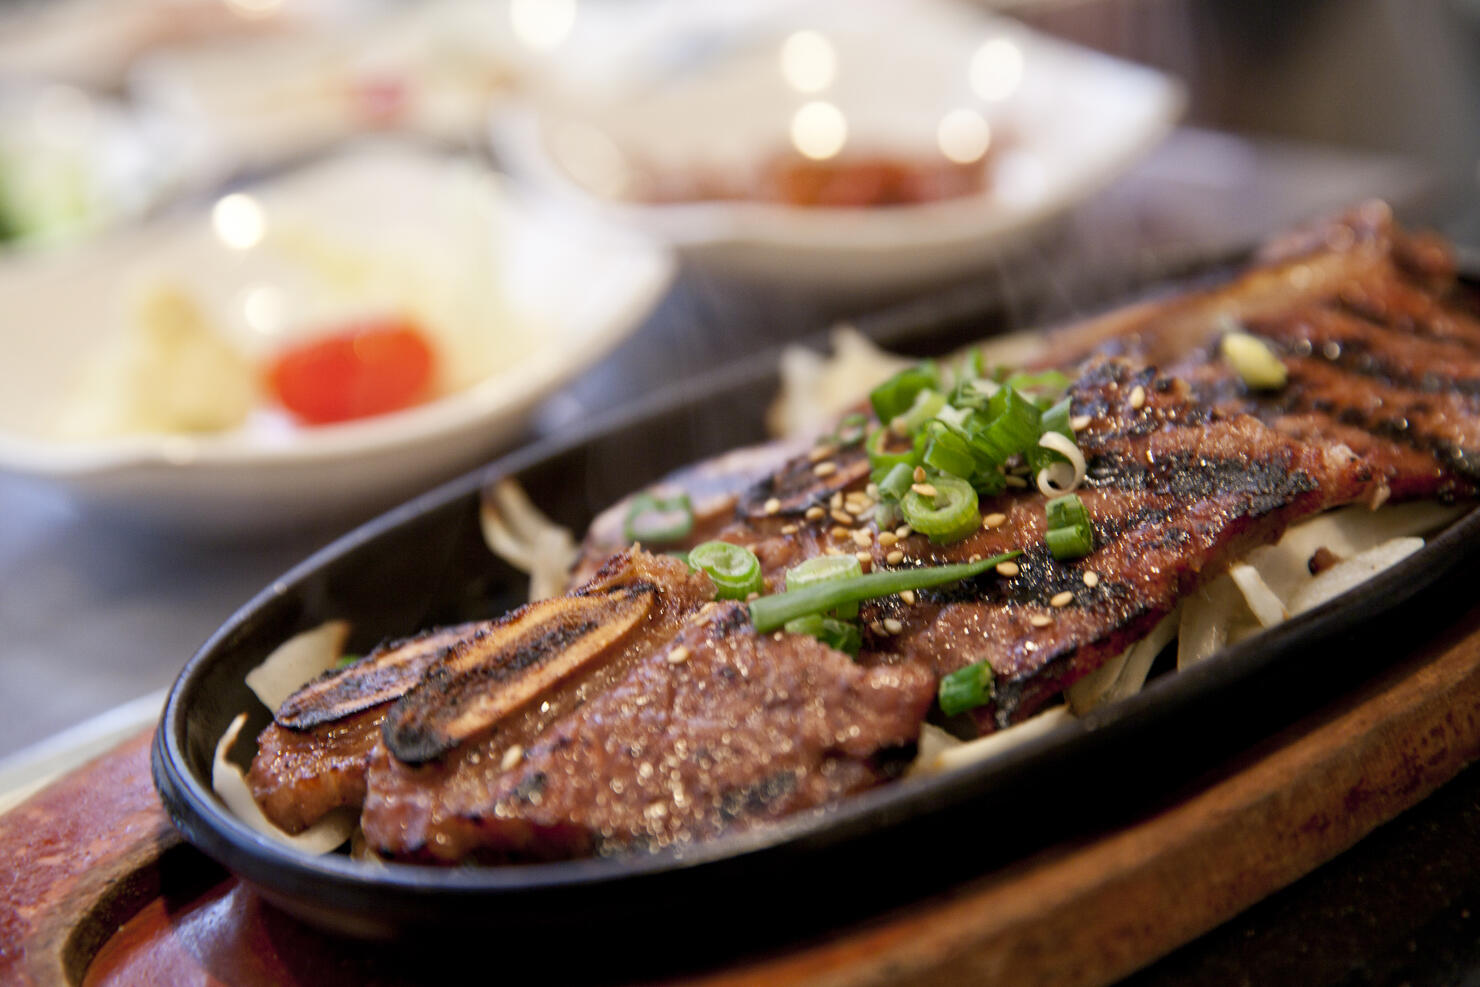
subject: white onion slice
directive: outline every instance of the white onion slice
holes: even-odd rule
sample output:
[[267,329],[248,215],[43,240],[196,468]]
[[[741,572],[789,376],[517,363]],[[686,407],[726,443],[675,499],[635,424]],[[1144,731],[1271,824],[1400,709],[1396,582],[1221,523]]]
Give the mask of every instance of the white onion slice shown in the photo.
[[306,683],[333,667],[341,655],[351,626],[343,620],[332,620],[314,629],[298,634],[279,645],[266,659],[246,675],[245,682],[269,710],[276,711],[286,699]]
[[1231,567],[1229,574],[1244,597],[1250,610],[1264,627],[1272,627],[1284,621],[1288,616],[1284,604],[1265,582],[1257,570],[1251,565],[1241,563]]
[[507,478],[497,483],[480,505],[480,524],[485,543],[493,553],[530,576],[529,597],[531,601],[546,599],[564,591],[569,572],[579,553],[574,537],[568,529],[555,523],[536,508],[516,481]]
[[1126,651],[1070,686],[1066,691],[1067,707],[1077,716],[1082,716],[1101,705],[1134,695],[1143,687],[1154,660],[1177,634],[1180,618],[1180,610],[1174,610],[1160,621],[1147,636],[1131,646]]
[[1313,608],[1353,588],[1423,547],[1424,540],[1414,536],[1393,539],[1334,566],[1317,576],[1295,593],[1291,600],[1290,613],[1296,614]]
[[1039,737],[1072,718],[1066,706],[1059,706],[1038,714],[1023,722],[974,740],[941,751],[932,762],[919,764],[919,773],[933,774],[956,769],[990,758]]
[[1060,433],[1050,431],[1041,436],[1038,444],[1042,447],[1061,454],[1068,459],[1070,463],[1054,462],[1038,472],[1037,483],[1040,492],[1049,497],[1058,496],[1071,492],[1079,486],[1087,473],[1087,464],[1082,452],[1074,442]]
[[330,852],[343,844],[355,829],[357,817],[352,809],[335,810],[298,835],[292,835],[284,832],[267,819],[251,794],[245,775],[239,767],[227,758],[227,753],[237,740],[247,720],[247,714],[241,713],[232,721],[216,746],[212,770],[212,786],[219,798],[234,815],[252,829],[309,854],[320,855]]

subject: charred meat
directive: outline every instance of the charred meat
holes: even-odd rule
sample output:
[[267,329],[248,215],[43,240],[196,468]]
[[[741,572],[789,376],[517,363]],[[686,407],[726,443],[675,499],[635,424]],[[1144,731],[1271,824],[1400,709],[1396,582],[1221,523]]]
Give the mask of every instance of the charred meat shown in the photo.
[[[391,646],[308,685],[285,703],[260,739],[250,783],[269,817],[296,831],[336,806],[360,805],[367,846],[387,858],[433,863],[516,862],[675,846],[775,820],[889,780],[908,756],[926,718],[951,713],[938,686],[980,669],[979,682],[952,728],[990,732],[1025,718],[1148,633],[1179,601],[1297,520],[1342,504],[1475,496],[1480,489],[1480,312],[1460,287],[1444,247],[1397,230],[1384,206],[1364,206],[1334,222],[1280,239],[1251,268],[1220,287],[1132,308],[1056,332],[1037,377],[1063,383],[1014,419],[1015,384],[982,368],[931,379],[950,397],[917,387],[866,425],[867,440],[749,448],[670,476],[649,493],[687,493],[695,509],[684,549],[713,538],[740,552],[761,575],[729,600],[720,574],[630,546],[620,504],[592,523],[570,593],[521,608],[498,621],[449,629]],[[1016,553],[994,569],[984,561],[931,588],[863,592],[762,634],[745,590],[782,593],[807,566],[853,571],[854,589],[900,573],[992,558]],[[1227,357],[1229,334],[1248,338],[1278,374],[1273,387]],[[989,454],[1026,422],[1028,441]],[[1057,523],[1045,505],[1058,493],[1064,512]]]

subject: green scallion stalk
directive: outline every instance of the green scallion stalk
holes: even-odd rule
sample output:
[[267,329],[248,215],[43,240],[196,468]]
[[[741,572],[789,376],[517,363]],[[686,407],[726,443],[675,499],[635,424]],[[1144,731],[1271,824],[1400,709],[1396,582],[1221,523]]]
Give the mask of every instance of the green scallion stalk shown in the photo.
[[1038,406],[1010,387],[1005,387],[992,399],[995,405],[1000,397],[1002,410],[984,429],[973,436],[972,446],[992,464],[1001,465],[1012,455],[1025,452],[1034,447],[1041,434],[1041,412]]
[[954,716],[989,703],[994,696],[994,674],[988,662],[982,661],[958,670],[942,678],[938,688],[938,702],[943,713],[947,716]]
[[757,632],[765,633],[782,628],[788,621],[811,614],[820,614],[847,604],[910,590],[926,589],[979,575],[1004,561],[1017,557],[1021,552],[1013,551],[976,562],[907,569],[878,571],[843,580],[832,581],[758,598],[749,603],[750,616]]
[[1093,525],[1087,510],[1078,496],[1072,494],[1049,500],[1046,505],[1047,530],[1044,539],[1055,559],[1069,559],[1082,557],[1091,553],[1094,546]]
[[703,542],[689,551],[688,560],[690,565],[704,571],[716,585],[716,599],[745,599],[749,594],[763,592],[764,584],[760,563],[756,555],[744,547],[727,542],[715,540]]
[[629,542],[661,543],[678,541],[686,537],[692,532],[694,519],[690,499],[687,493],[680,493],[671,498],[661,499],[646,492],[633,497],[624,522],[624,538]]
[[967,441],[948,429],[945,425],[935,423],[926,431],[929,438],[923,457],[923,464],[945,473],[962,478],[970,478],[977,469],[976,456]]
[[[784,578],[784,588],[788,591],[799,590],[828,583],[851,579],[862,575],[861,562],[853,554],[852,555],[820,556],[806,561],[788,570]],[[858,606],[856,602],[843,605],[830,612],[830,616],[851,619],[858,615]]]
[[1045,505],[1047,524],[1050,528],[1091,524],[1088,512],[1079,496],[1074,493],[1051,499]]
[[879,421],[886,424],[912,407],[919,392],[926,389],[939,389],[940,383],[938,370],[932,361],[926,361],[901,371],[878,386],[870,394],[870,401]]
[[1074,526],[1048,529],[1045,535],[1045,541],[1053,557],[1060,560],[1080,558],[1090,554],[1093,550],[1093,529]]
[[912,468],[920,464],[923,451],[923,443],[917,442],[904,450],[886,450],[886,443],[891,439],[891,430],[886,427],[878,430],[867,439],[866,446],[873,472],[887,471],[897,465],[904,464]]
[[902,500],[900,506],[906,520],[915,530],[926,535],[936,544],[946,544],[960,540],[975,531],[980,524],[978,495],[969,482],[953,476],[942,475],[932,479],[931,484],[936,490],[935,496],[926,496],[912,489]]
[[893,419],[892,425],[908,434],[916,433],[941,410],[946,407],[946,398],[933,389],[924,389],[919,392],[910,408]]
[[812,614],[789,621],[782,627],[786,632],[811,636],[835,649],[856,657],[861,647],[862,641],[862,632],[855,624],[844,621]]
[[898,463],[889,469],[877,483],[881,494],[886,497],[897,501],[908,492],[913,481],[913,468],[907,463]]
[[[1040,420],[1040,437],[1049,432],[1057,432],[1073,442],[1075,437],[1071,422],[1071,403],[1069,398],[1064,398],[1043,413]],[[1034,474],[1054,462],[1068,460],[1061,454],[1036,443],[1026,451],[1025,458]]]

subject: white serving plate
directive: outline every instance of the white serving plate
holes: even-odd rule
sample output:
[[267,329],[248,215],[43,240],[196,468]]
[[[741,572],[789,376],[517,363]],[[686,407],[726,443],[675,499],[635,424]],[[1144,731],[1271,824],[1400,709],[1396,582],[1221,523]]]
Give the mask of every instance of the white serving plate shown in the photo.
[[[75,253],[0,264],[0,327],[6,359],[0,362],[0,469],[59,489],[83,508],[127,522],[211,535],[244,535],[358,515],[389,504],[479,461],[515,434],[538,402],[633,331],[667,289],[675,266],[670,252],[641,235],[613,228],[509,192],[497,178],[473,163],[377,140],[247,191],[259,206],[268,232],[256,247],[234,250],[217,236],[208,211],[112,238]],[[248,354],[268,353],[279,337],[432,297],[438,312],[483,322],[499,316],[512,330],[495,338],[495,369],[472,386],[406,411],[339,425],[305,429],[270,411],[257,412],[238,430],[208,435],[137,435],[85,440],[58,440],[50,432],[85,360],[125,327],[126,299],[144,284],[162,279],[188,289],[215,325]],[[406,282],[377,275],[361,292],[329,291],[272,235],[281,229],[363,249],[381,265],[405,260]],[[245,299],[267,285],[278,325],[268,334],[251,324]]]
[[[872,288],[921,284],[967,272],[1043,228],[1120,174],[1168,133],[1185,103],[1181,85],[1162,74],[1042,36],[1015,22],[944,2],[855,1],[759,5],[753,19],[736,23],[734,7],[724,7],[728,21],[708,31],[690,15],[670,32],[649,30],[614,56],[609,32],[593,31],[591,56],[566,58],[581,73],[535,107],[507,108],[494,116],[493,146],[515,176],[566,195],[674,244],[686,257],[728,273],[835,288]],[[717,173],[787,148],[793,114],[813,99],[832,103],[847,121],[846,147],[939,157],[937,127],[949,112],[978,113],[1003,149],[989,160],[984,192],[940,202],[872,209],[811,209],[744,201],[645,204],[621,198],[621,170],[632,161]],[[833,47],[835,70],[828,85],[805,93],[784,79],[781,54],[785,39],[801,29],[821,34]],[[606,58],[597,58],[596,40],[606,44]]]

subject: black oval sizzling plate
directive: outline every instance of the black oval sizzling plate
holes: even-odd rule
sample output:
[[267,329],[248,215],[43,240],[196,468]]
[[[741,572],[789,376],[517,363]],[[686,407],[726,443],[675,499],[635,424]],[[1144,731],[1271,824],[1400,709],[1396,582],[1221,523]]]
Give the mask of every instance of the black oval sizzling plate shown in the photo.
[[[581,531],[596,510],[675,467],[763,437],[761,418],[776,389],[774,352],[669,391],[580,434],[525,449],[410,502],[340,539],[281,578],[235,614],[188,663],[170,693],[153,751],[154,777],[163,802],[184,837],[286,910],[324,928],[363,937],[434,936],[440,950],[467,941],[457,930],[498,929],[503,964],[511,942],[567,971],[629,969],[659,933],[664,964],[687,954],[711,958],[779,935],[796,936],[983,872],[1060,839],[1134,817],[1227,756],[1349,689],[1438,630],[1466,599],[1458,575],[1480,550],[1480,512],[1471,512],[1414,555],[1356,590],[1179,674],[1162,676],[1137,695],[983,763],[943,777],[904,780],[775,825],[675,852],[513,867],[445,869],[365,865],[341,855],[309,858],[254,832],[231,816],[210,792],[213,746],[237,712],[253,710],[246,734],[253,737],[270,718],[244,684],[245,673],[285,638],[335,617],[352,621],[351,651],[427,626],[501,614],[522,601],[524,577],[490,556],[476,520],[480,490],[500,477],[515,476],[552,517]],[[923,354],[940,353],[1000,330],[1007,321],[999,305],[956,301],[886,313],[860,325],[869,335]]]

